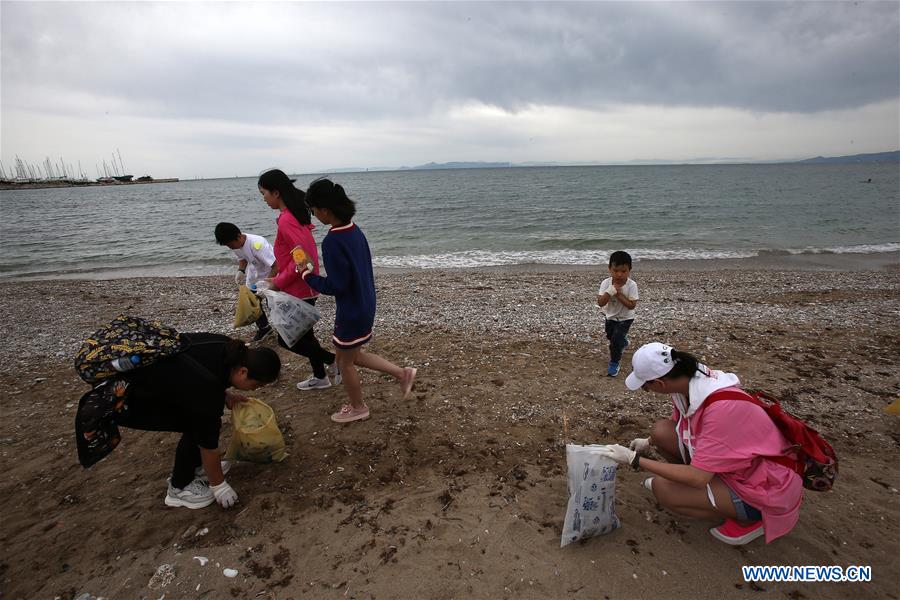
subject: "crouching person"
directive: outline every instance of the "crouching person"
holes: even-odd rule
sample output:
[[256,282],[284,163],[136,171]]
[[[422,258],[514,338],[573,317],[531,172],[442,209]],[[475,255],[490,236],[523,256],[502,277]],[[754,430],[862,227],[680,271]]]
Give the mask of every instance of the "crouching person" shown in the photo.
[[222,335],[207,333],[187,333],[181,335],[189,341],[188,348],[179,354],[162,359],[123,375],[129,382],[127,412],[116,420],[119,425],[139,430],[176,432],[181,434],[164,503],[168,506],[198,509],[216,502],[228,509],[238,501],[238,495],[224,479],[229,463],[220,462],[219,439],[224,406],[232,408],[236,403],[246,401],[245,397],[229,392],[228,388],[244,391],[255,390],[277,379],[281,365],[278,355],[269,348],[249,348],[244,342]]
[[[657,421],[648,437],[634,440],[629,449],[619,445],[608,446],[604,453],[618,462],[648,471],[654,475],[644,480],[644,486],[653,493],[660,505],[682,516],[714,520],[725,519],[725,523],[709,531],[715,538],[732,545],[745,544],[764,534],[767,543],[791,531],[798,521],[803,494],[802,479],[795,470],[776,460],[791,456],[791,445],[762,407],[742,399],[738,377],[733,374],[709,369],[690,354],[679,351],[656,341],[636,350],[632,360],[633,371],[625,381],[629,389],[670,395],[674,408],[671,419]],[[667,462],[652,460],[641,455],[652,445]]]

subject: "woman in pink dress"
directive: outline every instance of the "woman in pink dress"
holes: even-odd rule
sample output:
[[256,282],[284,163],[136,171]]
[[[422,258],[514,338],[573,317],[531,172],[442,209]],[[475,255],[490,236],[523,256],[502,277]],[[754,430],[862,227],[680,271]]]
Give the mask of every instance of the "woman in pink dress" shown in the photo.
[[[746,400],[737,375],[707,368],[691,355],[655,341],[638,348],[632,359],[633,372],[626,379],[627,388],[670,395],[673,405],[672,418],[656,422],[648,438],[636,438],[628,448],[618,445],[607,446],[603,452],[612,460],[654,473],[644,483],[663,507],[683,516],[710,519],[726,519],[723,524],[710,530],[713,536],[727,544],[740,545],[764,535],[767,543],[791,531],[798,521],[803,494],[802,480],[796,471],[770,459],[783,456],[792,457],[789,443],[762,407]],[[657,461],[641,456],[651,445],[667,462]]]

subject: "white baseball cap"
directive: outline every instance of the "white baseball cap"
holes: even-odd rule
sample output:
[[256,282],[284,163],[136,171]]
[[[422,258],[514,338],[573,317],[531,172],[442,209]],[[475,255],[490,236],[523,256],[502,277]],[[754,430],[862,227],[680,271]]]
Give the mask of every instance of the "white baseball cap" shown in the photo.
[[636,390],[640,388],[648,381],[660,378],[669,372],[675,366],[671,354],[673,347],[657,342],[653,342],[644,345],[634,352],[632,359],[632,373],[626,378],[625,383],[630,390]]

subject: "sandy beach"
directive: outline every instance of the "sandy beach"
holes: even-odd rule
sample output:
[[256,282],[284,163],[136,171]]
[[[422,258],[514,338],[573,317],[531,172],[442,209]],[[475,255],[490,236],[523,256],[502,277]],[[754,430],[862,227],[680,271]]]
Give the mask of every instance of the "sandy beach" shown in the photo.
[[[751,260],[637,263],[632,274],[642,293],[621,376],[605,377],[607,351],[595,294],[606,267],[379,272],[379,308],[372,351],[420,371],[413,396],[404,402],[395,383],[368,371],[362,376],[372,419],[341,427],[328,419],[344,400],[342,388],[302,393],[293,385],[310,374],[306,360],[279,349],[285,365],[280,381],[253,394],[274,407],[291,456],[279,464],[238,463],[227,478],[241,497],[237,509],[170,509],[162,501],[178,435],[123,429],[123,442],[110,457],[87,472],[77,462],[72,426],[78,399],[88,388],[70,366],[84,336],[120,312],[152,317],[185,331],[213,331],[250,339],[253,331],[231,329],[237,290],[229,277],[0,282],[6,302],[2,317],[0,454],[5,515],[0,528],[0,596],[7,598],[485,598],[756,598],[761,590],[773,598],[896,598],[900,531],[900,418],[882,412],[900,393],[900,261],[897,256],[819,255]],[[771,543],[729,548],[708,535],[715,523],[687,520],[659,509],[640,483],[645,475],[619,468],[616,506],[623,525],[613,533],[559,549],[567,498],[564,443],[627,443],[671,412],[666,398],[624,388],[631,351],[648,341],[664,341],[696,354],[713,367],[738,373],[745,385],[773,392],[831,441],[841,460],[837,487],[828,494],[807,492],[799,523],[792,533]],[[871,583],[746,583],[741,577],[741,565],[871,565]],[[334,301],[323,297],[319,339],[328,340]],[[221,447],[227,447],[231,427],[226,413]]]

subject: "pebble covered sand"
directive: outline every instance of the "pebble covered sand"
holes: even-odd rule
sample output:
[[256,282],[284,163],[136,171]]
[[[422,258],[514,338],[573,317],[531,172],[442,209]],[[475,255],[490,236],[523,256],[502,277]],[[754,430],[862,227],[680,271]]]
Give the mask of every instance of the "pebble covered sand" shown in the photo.
[[[843,598],[849,593],[893,597],[900,533],[900,471],[895,460],[900,438],[899,419],[882,412],[900,393],[900,271],[896,257],[883,263],[708,264],[700,271],[677,264],[635,265],[641,300],[620,378],[604,377],[607,354],[595,293],[605,268],[512,268],[379,273],[376,336],[369,349],[420,371],[413,397],[403,402],[393,380],[366,371],[363,384],[372,419],[340,427],[327,418],[346,399],[341,388],[301,394],[293,384],[309,375],[308,362],[279,349],[285,365],[280,381],[255,393],[275,408],[291,456],[277,465],[238,464],[227,477],[242,499],[236,511],[167,509],[162,502],[177,435],[123,430],[123,443],[108,459],[86,472],[77,465],[71,424],[78,398],[87,388],[70,366],[83,337],[120,312],[156,318],[183,331],[213,331],[249,339],[253,331],[231,329],[236,290],[228,277],[0,283],[7,300],[0,322],[6,338],[0,353],[3,391],[0,451],[6,514],[0,534],[0,588],[8,598],[175,597],[494,598],[749,597],[762,588],[790,598]],[[829,494],[808,493],[798,527],[771,545],[724,546],[707,534],[712,523],[687,520],[661,510],[640,485],[643,476],[620,468],[616,505],[623,527],[610,535],[558,549],[566,502],[564,442],[625,444],[671,412],[664,397],[626,390],[622,380],[635,347],[653,340],[667,341],[782,397],[786,407],[816,426],[834,445],[842,461],[838,487]],[[741,564],[810,564],[873,565],[871,584],[746,583],[739,575]],[[334,301],[322,298],[318,338],[327,342]],[[227,413],[222,446],[230,437]]]

